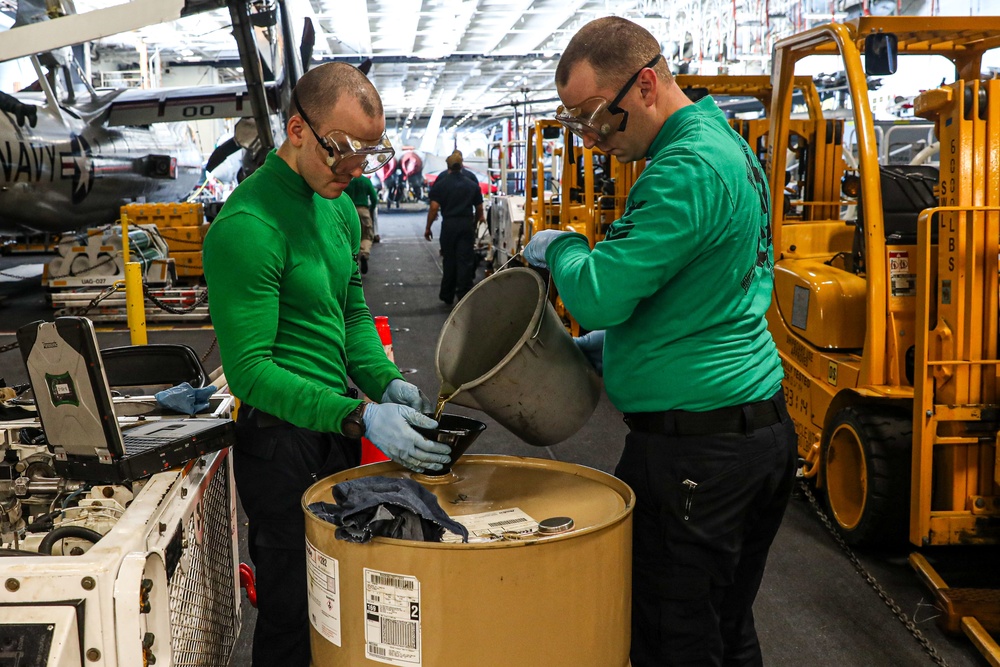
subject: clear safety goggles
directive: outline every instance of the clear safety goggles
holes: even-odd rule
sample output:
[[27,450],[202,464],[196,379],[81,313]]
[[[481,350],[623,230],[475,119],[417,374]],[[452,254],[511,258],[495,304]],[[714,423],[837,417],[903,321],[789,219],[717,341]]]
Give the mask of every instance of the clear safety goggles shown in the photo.
[[314,129],[310,120],[302,108],[294,92],[292,98],[297,110],[317,141],[319,154],[334,174],[350,174],[360,167],[363,174],[375,173],[396,154],[385,132],[378,140],[358,139],[341,130],[333,130],[321,137]]
[[592,97],[573,107],[559,106],[556,113],[555,120],[581,138],[596,141],[603,141],[615,132],[623,132],[627,128],[629,113],[618,106],[635,83],[642,71],[655,66],[663,55],[657,54],[654,58],[637,71],[624,85],[610,103],[606,98],[598,96]]
[[609,101],[602,97],[592,97],[574,107],[568,108],[561,104],[557,109],[555,120],[581,138],[597,141],[603,141],[614,132],[624,130],[627,123],[627,112],[619,109],[619,114],[624,114],[620,121],[615,118],[615,114],[609,108]]

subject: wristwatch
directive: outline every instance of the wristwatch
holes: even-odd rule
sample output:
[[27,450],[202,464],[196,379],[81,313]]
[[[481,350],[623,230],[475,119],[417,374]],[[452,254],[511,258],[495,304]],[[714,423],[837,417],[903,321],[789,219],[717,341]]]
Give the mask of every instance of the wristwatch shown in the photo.
[[352,411],[345,416],[341,423],[341,433],[346,437],[352,439],[359,439],[365,434],[366,428],[363,418],[363,414],[365,407],[365,403],[361,403]]

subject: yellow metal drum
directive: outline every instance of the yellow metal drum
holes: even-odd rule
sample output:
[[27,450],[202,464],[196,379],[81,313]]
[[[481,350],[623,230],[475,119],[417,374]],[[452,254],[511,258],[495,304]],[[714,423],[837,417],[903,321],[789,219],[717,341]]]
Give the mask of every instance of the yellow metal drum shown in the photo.
[[[391,462],[355,468],[317,482],[303,494],[308,555],[312,657],[316,667],[343,667],[381,664],[426,667],[626,667],[630,641],[631,531],[635,495],[627,485],[605,473],[577,465],[540,459],[497,456],[465,456],[444,479],[418,476]],[[500,533],[524,515],[541,524],[539,532],[503,535],[495,541],[430,543],[379,538],[363,545],[335,539],[335,526],[318,518],[305,508],[315,501],[331,502],[333,485],[364,476],[415,477],[431,491],[448,514],[468,525],[478,516],[485,529]]]

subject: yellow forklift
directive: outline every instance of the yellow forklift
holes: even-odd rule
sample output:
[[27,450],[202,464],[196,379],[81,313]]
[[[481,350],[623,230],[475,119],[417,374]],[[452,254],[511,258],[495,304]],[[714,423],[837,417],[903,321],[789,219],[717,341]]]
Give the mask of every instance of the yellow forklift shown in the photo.
[[[1000,80],[981,80],[982,53],[1000,46],[1000,18],[874,17],[820,26],[775,43],[766,167],[772,194],[775,297],[767,318],[785,368],[784,390],[797,430],[804,474],[824,490],[829,512],[848,544],[866,544],[906,537],[916,546],[1000,544],[1000,487],[998,375],[998,258],[1000,235]],[[880,165],[866,76],[892,74],[897,60],[912,55],[941,55],[955,66],[951,84],[932,80],[914,102],[915,115],[933,121],[940,146],[940,164]],[[845,118],[791,120],[795,64],[814,55],[838,56],[846,75],[851,110],[846,120],[857,136],[857,156],[847,165],[844,156]],[[1000,651],[989,632],[1000,632],[1000,591],[978,588],[950,589],[918,551],[909,560],[936,593],[945,629],[967,633],[993,664],[1000,664]]]
[[[772,89],[771,78],[767,75],[743,75],[739,76],[719,75],[676,75],[675,81],[688,98],[695,101],[707,95],[713,96],[717,103],[727,98],[732,99],[751,98],[756,100],[760,107],[758,114],[752,106],[746,108],[746,112],[734,114],[741,117],[730,118],[729,123],[746,141],[762,161],[765,153],[769,124],[766,114],[770,112]],[[822,102],[813,79],[808,76],[795,76],[792,81],[795,96],[796,118],[801,117],[816,119],[821,117]],[[720,108],[729,109],[724,100]],[[758,116],[753,119],[744,116]]]

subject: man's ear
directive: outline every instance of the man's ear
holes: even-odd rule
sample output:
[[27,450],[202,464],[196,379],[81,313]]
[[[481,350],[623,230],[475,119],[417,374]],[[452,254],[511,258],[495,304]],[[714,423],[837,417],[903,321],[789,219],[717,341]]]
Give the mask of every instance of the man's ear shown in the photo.
[[305,124],[301,117],[297,115],[292,115],[288,120],[286,124],[286,134],[290,143],[297,148],[301,147],[303,143],[304,135],[306,128]]
[[662,83],[659,79],[659,76],[650,67],[642,71],[636,83],[639,88],[643,102],[646,106],[650,106],[654,105],[657,96],[657,92]]

